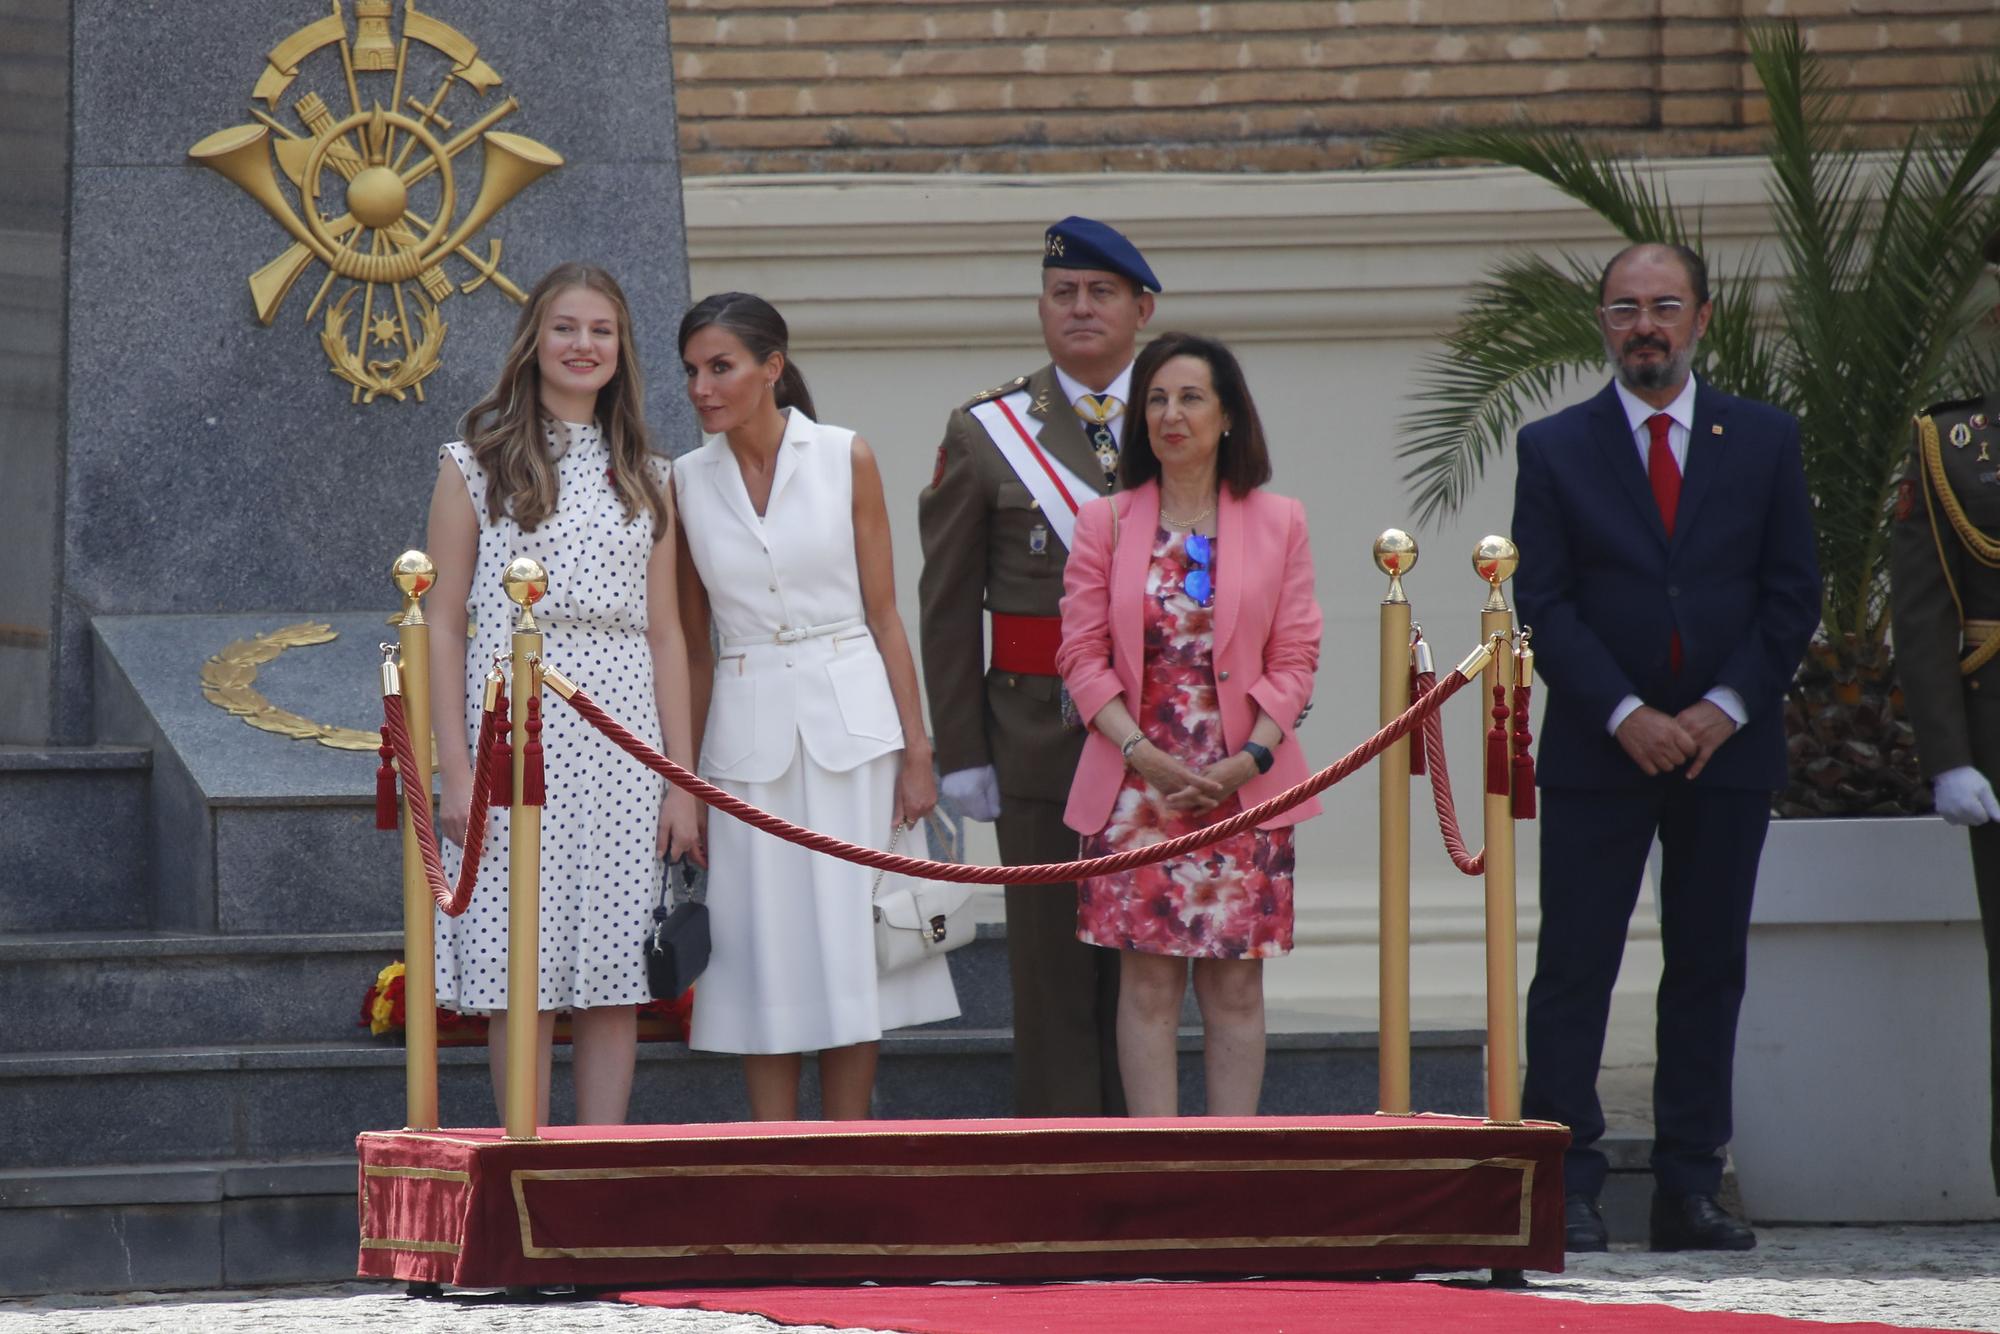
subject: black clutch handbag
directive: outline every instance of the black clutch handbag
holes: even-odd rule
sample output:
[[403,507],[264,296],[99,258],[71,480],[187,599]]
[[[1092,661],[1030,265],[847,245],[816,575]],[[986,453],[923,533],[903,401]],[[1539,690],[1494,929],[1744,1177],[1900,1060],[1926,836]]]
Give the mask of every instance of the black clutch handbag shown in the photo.
[[659,900],[654,911],[654,923],[646,938],[645,959],[649,989],[654,999],[671,1001],[679,998],[704,970],[710,957],[711,943],[709,917],[705,902],[706,870],[686,857],[665,866]]

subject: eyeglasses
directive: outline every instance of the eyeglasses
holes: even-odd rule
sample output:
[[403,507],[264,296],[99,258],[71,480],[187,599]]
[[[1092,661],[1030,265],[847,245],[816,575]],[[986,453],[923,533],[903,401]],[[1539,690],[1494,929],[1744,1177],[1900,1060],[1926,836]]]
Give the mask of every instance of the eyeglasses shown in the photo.
[[1599,308],[1606,324],[1614,330],[1626,330],[1635,326],[1642,311],[1649,315],[1654,325],[1668,329],[1679,324],[1687,313],[1687,304],[1677,299],[1667,298],[1645,304],[1627,301],[1616,302]]
[[1212,540],[1207,534],[1191,533],[1186,539],[1184,551],[1192,567],[1183,582],[1183,590],[1202,607],[1212,606],[1214,591],[1211,569],[1213,554]]

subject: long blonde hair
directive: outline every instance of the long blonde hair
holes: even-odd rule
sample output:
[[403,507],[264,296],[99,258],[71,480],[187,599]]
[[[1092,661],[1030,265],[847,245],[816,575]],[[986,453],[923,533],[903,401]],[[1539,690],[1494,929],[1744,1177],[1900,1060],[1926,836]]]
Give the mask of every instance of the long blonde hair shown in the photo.
[[532,531],[554,512],[558,501],[558,474],[546,445],[539,391],[538,345],[543,318],[557,296],[570,289],[583,288],[605,295],[616,311],[620,362],[614,375],[598,392],[595,411],[612,460],[612,479],[628,522],[643,512],[649,516],[656,542],[670,530],[670,502],[648,463],[651,457],[643,414],[643,375],[636,355],[629,304],[617,282],[602,268],[571,261],[549,271],[528,295],[494,388],[463,417],[462,436],[489,478],[485,506],[490,523],[509,513],[524,531]]

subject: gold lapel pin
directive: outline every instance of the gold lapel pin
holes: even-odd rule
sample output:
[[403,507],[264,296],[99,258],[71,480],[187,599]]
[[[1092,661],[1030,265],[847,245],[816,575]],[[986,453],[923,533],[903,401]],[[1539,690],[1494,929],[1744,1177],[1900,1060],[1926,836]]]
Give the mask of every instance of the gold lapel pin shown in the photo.
[[1724,433],[1723,428],[1720,424],[1712,424],[1711,430],[1712,435],[1720,436]]

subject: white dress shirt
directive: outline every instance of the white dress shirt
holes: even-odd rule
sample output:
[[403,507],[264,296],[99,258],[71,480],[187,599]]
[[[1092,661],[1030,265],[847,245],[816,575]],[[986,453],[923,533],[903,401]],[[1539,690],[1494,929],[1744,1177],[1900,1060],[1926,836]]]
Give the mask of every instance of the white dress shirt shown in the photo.
[[[1129,399],[1134,363],[1129,363],[1101,394],[1117,399],[1129,413],[1132,409]],[[1077,400],[1085,395],[1101,393],[1091,389],[1056,366],[1055,373],[1059,386],[1074,409]]]

